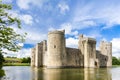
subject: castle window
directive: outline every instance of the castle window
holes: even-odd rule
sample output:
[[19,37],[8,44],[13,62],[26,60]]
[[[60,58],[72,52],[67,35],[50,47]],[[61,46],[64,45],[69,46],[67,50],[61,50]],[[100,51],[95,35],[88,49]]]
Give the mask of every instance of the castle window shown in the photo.
[[106,57],[105,60],[106,61],[107,61]]
[[54,48],[56,48],[56,45],[54,45]]
[[107,47],[104,48],[107,49]]

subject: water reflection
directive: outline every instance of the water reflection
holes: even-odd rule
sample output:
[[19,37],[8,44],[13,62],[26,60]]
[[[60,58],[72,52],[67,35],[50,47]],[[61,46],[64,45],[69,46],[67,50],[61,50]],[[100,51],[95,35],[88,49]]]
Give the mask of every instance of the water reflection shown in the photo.
[[1,80],[1,79],[5,74],[4,70],[2,69],[0,69],[0,80]]
[[32,76],[32,80],[112,80],[111,75],[110,69],[100,68],[102,69],[87,68],[83,68],[85,69],[41,69],[37,70],[39,69],[34,69],[33,72]]
[[[43,68],[37,69],[25,66],[11,66],[7,67],[3,67],[4,70],[6,75],[1,79],[0,80],[119,80],[120,68],[120,67],[116,68],[111,68],[113,69],[107,68],[99,68],[101,69],[97,68],[99,69],[95,68],[97,69],[91,68],[84,68],[72,69],[74,68],[70,69],[45,69]],[[112,76],[111,74],[112,72]]]
[[89,68],[85,68],[84,71],[84,80],[112,80],[110,69],[111,68],[109,68],[105,69],[107,68],[103,69],[105,68],[97,69]]

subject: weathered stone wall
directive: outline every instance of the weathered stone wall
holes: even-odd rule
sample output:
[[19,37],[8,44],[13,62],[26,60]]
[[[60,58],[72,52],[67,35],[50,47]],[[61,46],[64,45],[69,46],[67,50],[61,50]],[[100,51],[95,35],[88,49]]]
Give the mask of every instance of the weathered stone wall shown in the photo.
[[112,65],[112,43],[102,41],[100,44],[100,54],[98,54],[98,56],[100,67],[111,67]]
[[83,62],[82,60],[84,67],[95,67],[96,51],[96,40],[92,38],[84,37],[82,36],[84,35],[80,35],[79,40],[79,49],[82,54],[83,58]]
[[66,66],[66,55],[65,46],[65,42],[64,31],[51,31],[53,32],[49,32],[48,35],[48,51],[47,49],[48,58],[47,67],[49,68],[53,68],[62,67]]
[[85,39],[84,48],[84,67],[95,67],[95,63],[96,53],[96,40],[92,38],[87,38]]
[[101,54],[101,51],[96,51],[96,59],[98,59],[98,63],[96,63],[100,65],[97,67],[106,67],[107,61],[105,61],[109,58],[105,55]]
[[53,31],[48,33],[48,42],[44,40],[36,45],[35,48],[31,49],[31,56],[32,54],[31,61],[31,66],[40,67],[46,66],[48,68],[54,68],[71,67],[93,67],[91,68],[100,67],[111,67],[112,65],[112,44],[107,42],[101,42],[100,45],[100,50],[98,51],[96,51],[96,40],[92,38],[84,37],[82,36],[84,35],[80,35],[78,45],[78,49],[72,48],[66,48],[65,43],[65,34],[64,36],[65,31],[64,30],[62,31]]
[[36,47],[35,60],[35,67],[41,67],[43,64],[43,56],[42,58],[43,54],[43,42],[39,43],[36,45]]
[[46,66],[47,64],[47,41],[45,39],[43,42],[43,66]]
[[31,66],[34,67],[35,65],[35,48],[31,48]]
[[79,52],[80,50],[81,55],[80,60],[81,58],[81,66],[84,67],[84,39],[82,33],[79,37],[78,46]]
[[81,54],[79,50],[80,49],[70,48],[66,48],[67,60],[67,64],[65,64],[69,67],[81,67]]

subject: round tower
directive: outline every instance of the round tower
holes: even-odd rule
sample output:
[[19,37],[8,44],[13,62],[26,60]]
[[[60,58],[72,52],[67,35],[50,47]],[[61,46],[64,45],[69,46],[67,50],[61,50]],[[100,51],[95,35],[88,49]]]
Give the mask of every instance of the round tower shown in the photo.
[[65,31],[64,30],[62,31],[56,31],[58,30],[50,32],[48,34],[48,53],[47,51],[48,55],[48,60],[47,67],[50,68],[59,68],[67,66],[66,65],[66,57],[65,44],[65,40],[64,35]]

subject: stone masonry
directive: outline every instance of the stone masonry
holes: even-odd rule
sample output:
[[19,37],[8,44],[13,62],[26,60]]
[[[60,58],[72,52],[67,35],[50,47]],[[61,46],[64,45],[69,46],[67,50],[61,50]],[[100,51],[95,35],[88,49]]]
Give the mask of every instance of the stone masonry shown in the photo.
[[100,50],[96,50],[96,40],[93,38],[84,37],[83,35],[80,35],[78,43],[78,49],[76,48],[70,48],[66,47],[65,33],[65,30],[58,31],[56,30],[48,33],[48,41],[45,40],[39,43],[33,48],[31,50],[31,66],[33,67],[37,67],[37,68],[41,67],[52,68],[59,68],[76,67],[84,67],[88,68],[111,67],[112,65],[112,43],[108,42],[106,42],[102,41],[100,44]]

